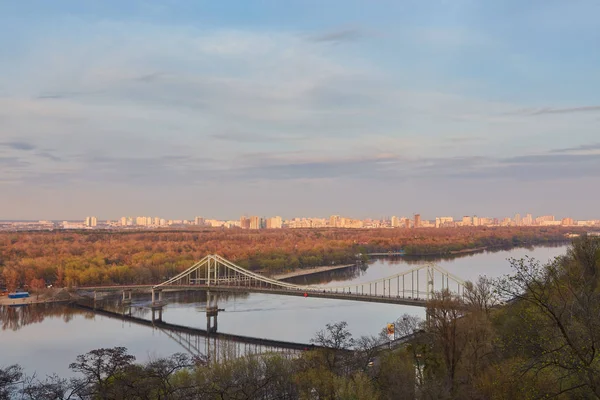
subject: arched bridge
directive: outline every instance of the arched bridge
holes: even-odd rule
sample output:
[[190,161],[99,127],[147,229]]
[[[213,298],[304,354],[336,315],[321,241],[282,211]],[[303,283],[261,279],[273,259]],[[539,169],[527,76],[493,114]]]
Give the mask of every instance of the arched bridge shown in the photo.
[[155,293],[159,293],[159,301],[161,297],[160,292],[165,289],[197,289],[202,288],[212,291],[234,291],[269,293],[285,295],[304,296],[398,304],[417,305],[422,306],[430,299],[434,292],[446,289],[461,296],[464,292],[464,281],[439,266],[432,264],[421,265],[394,275],[367,282],[338,286],[312,285],[298,285],[270,278],[243,268],[218,255],[208,255],[188,269],[160,284],[153,286],[153,303],[156,302]]

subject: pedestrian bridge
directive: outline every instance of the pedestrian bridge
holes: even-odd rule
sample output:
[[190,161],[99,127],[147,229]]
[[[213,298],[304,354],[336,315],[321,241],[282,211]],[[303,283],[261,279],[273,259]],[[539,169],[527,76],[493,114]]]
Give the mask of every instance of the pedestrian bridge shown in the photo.
[[270,278],[243,268],[218,255],[209,255],[179,274],[159,284],[152,287],[154,304],[156,300],[155,293],[159,293],[166,289],[203,289],[212,291],[270,293],[274,294],[362,301],[424,306],[436,291],[448,290],[452,293],[463,296],[465,281],[434,264],[424,264],[394,275],[370,281],[339,286],[329,285],[299,285]]

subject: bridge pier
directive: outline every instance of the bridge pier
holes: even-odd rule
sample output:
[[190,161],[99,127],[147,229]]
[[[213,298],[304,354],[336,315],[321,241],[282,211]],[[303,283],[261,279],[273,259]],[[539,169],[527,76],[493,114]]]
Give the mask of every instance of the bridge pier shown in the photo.
[[96,309],[97,299],[97,292],[98,291],[94,290],[93,303],[93,308]]
[[209,292],[211,291],[207,291],[207,303],[206,308],[207,326],[207,330],[206,328],[208,334],[217,332],[218,326],[217,318],[219,309],[217,303],[217,297]]
[[162,322],[163,311],[163,307],[161,306],[157,307],[152,307],[152,322],[158,321]]
[[130,290],[123,290],[122,295],[122,302],[123,304],[127,303],[131,303],[132,299],[132,290],[128,289]]
[[125,303],[123,309],[122,314],[123,316],[127,316],[131,317],[132,315],[132,310],[131,303]]
[[162,303],[163,298],[162,295],[162,289],[152,289],[152,304],[161,303]]

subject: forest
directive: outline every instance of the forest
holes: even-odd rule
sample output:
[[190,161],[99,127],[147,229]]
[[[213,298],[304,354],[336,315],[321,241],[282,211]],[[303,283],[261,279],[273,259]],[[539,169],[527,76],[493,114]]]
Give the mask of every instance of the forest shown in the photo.
[[0,399],[14,398],[44,400],[83,399],[184,399],[258,400],[277,399],[369,400],[440,399],[600,399],[600,239],[583,236],[574,240],[566,254],[544,265],[531,258],[509,260],[514,272],[510,276],[491,280],[484,278],[468,284],[464,296],[458,297],[446,291],[438,292],[428,303],[426,321],[407,315],[399,316],[394,328],[403,340],[391,350],[379,345],[388,341],[384,331],[379,337],[353,338],[345,322],[332,323],[316,333],[312,342],[326,348],[306,351],[295,357],[285,357],[275,354],[251,355],[210,365],[205,357],[178,354],[140,364],[122,347],[97,349],[77,357],[69,366],[76,377],[68,379],[55,376],[44,379],[26,377],[18,365],[0,366]]
[[295,229],[269,230],[213,229],[193,231],[100,231],[8,232],[0,233],[0,288],[37,290],[47,286],[66,287],[107,284],[156,284],[177,274],[208,254],[217,253],[243,267],[269,274],[309,267],[356,262],[357,257],[364,260],[367,253],[404,250],[407,255],[450,254],[457,251],[484,248],[503,248],[565,241],[565,234],[574,230],[558,227],[484,227],[455,229]]

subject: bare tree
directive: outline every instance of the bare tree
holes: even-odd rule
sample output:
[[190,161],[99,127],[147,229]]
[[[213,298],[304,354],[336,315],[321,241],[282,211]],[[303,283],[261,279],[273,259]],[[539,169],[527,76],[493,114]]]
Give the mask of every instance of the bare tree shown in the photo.
[[11,365],[4,368],[0,368],[0,400],[7,400],[11,399],[13,394],[16,392],[17,386],[22,380],[23,376],[22,368],[18,365]]
[[468,281],[465,284],[464,297],[465,303],[476,311],[483,311],[487,314],[489,314],[490,309],[495,306],[500,302],[498,293],[493,285],[493,281],[485,276],[480,276],[475,283]]
[[330,370],[339,372],[348,370],[351,354],[348,352],[356,345],[351,333],[348,329],[348,324],[344,321],[331,324],[326,324],[326,329],[320,331],[316,333],[315,338],[311,339],[311,343],[327,348],[320,351],[325,355],[327,366]]
[[351,332],[349,331],[347,322],[343,321],[331,324],[326,324],[326,329],[320,331],[316,333],[315,338],[311,339],[311,343],[321,346],[336,350],[348,350],[353,347],[354,343]]
[[113,348],[103,348],[91,351],[83,355],[77,356],[76,361],[69,366],[73,371],[83,374],[83,377],[73,381],[74,390],[81,398],[111,398],[113,391],[122,389],[118,384],[120,380],[133,365],[135,357],[127,353],[126,347],[115,347]]
[[362,370],[366,369],[373,360],[378,356],[381,351],[381,345],[385,343],[388,340],[380,337],[370,336],[362,336],[355,341],[354,356],[354,365],[355,369]]
[[434,340],[434,346],[437,346],[442,355],[443,363],[445,370],[445,382],[450,393],[454,394],[456,389],[456,376],[459,364],[463,355],[466,341],[459,328],[459,321],[465,314],[466,308],[461,299],[451,293],[447,290],[435,293],[432,298],[427,304],[427,310],[428,318],[426,324],[427,331],[431,334]]
[[67,379],[58,377],[56,374],[52,376],[48,377],[43,381],[38,381],[33,377],[29,378],[21,391],[21,393],[26,400],[61,400],[78,399],[79,397],[74,392],[70,383]]

